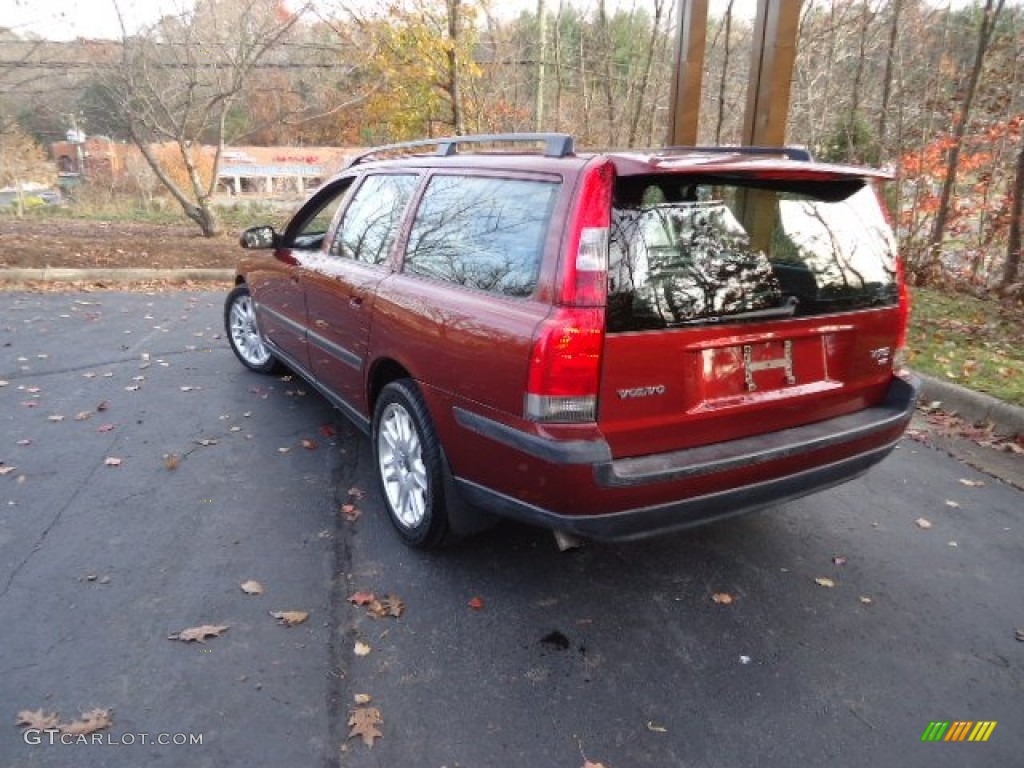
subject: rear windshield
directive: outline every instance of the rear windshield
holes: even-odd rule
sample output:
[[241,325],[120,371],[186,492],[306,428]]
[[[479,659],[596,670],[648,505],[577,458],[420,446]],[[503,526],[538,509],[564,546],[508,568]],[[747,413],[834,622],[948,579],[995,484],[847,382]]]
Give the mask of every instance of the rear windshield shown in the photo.
[[872,188],[857,179],[837,182],[759,181],[756,187],[710,178],[686,183],[630,178],[619,181],[610,236],[608,328],[611,332],[680,327],[725,322],[739,322],[833,313],[898,304],[895,242]]

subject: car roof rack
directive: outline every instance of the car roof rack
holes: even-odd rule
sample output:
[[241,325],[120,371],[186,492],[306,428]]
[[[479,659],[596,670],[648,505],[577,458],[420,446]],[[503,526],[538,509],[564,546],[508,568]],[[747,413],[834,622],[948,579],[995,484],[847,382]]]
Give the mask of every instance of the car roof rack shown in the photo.
[[447,137],[404,142],[375,147],[353,158],[347,167],[351,167],[367,161],[378,155],[394,152],[400,152],[427,147],[436,147],[435,151],[426,156],[450,156],[458,154],[458,145],[463,144],[530,143],[544,142],[543,156],[560,158],[574,154],[574,144],[572,136],[562,133],[506,133],[504,134],[485,134]]
[[802,147],[786,146],[775,147],[769,146],[703,146],[675,146],[649,150],[656,155],[671,155],[691,153],[711,154],[720,153],[730,153],[755,156],[776,156],[781,155],[793,161],[813,162],[813,157],[808,149]]

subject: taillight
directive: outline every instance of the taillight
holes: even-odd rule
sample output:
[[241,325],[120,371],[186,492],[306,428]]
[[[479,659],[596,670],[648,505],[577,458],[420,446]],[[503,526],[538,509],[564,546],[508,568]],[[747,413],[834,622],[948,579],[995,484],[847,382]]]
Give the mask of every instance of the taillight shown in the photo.
[[911,299],[906,282],[902,259],[897,257],[898,303],[898,328],[896,344],[896,353],[894,357],[894,369],[899,370],[906,364],[906,347],[909,327]]
[[599,381],[600,360],[604,337],[604,310],[596,308],[557,308],[541,324],[535,337],[528,378],[525,412],[527,418],[538,421],[553,422],[586,422],[596,420],[597,396]]
[[559,278],[558,304],[539,326],[535,334],[529,369],[524,410],[527,418],[538,421],[579,423],[596,420],[601,358],[604,340],[608,269],[608,238],[611,215],[611,197],[615,170],[610,162],[602,162],[586,170],[571,218]]

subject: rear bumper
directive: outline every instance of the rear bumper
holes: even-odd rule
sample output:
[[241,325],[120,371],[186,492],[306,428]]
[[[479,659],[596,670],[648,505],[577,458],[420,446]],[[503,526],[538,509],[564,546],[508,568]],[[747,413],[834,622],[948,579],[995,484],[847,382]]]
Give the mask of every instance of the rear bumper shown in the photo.
[[[500,515],[594,539],[629,540],[706,523],[801,497],[842,483],[859,476],[888,455],[897,444],[913,413],[919,390],[919,380],[894,378],[883,404],[826,421],[760,436],[664,454],[623,460],[601,460],[606,454],[591,443],[585,452],[576,445],[567,464],[578,464],[585,453],[599,460],[591,462],[595,487],[622,493],[631,487],[648,489],[661,483],[678,488],[680,483],[722,475],[723,483],[714,492],[602,514],[566,515],[525,502],[462,478],[455,481],[464,500]],[[766,466],[764,480],[729,488],[728,476],[737,470],[774,462],[798,468],[781,474]],[[544,446],[542,458],[549,462],[560,452],[555,446]],[[518,450],[535,455],[528,442],[516,440]],[[837,456],[841,457],[822,464],[822,455]],[[843,446],[850,446],[849,455],[843,455]],[[499,438],[494,430],[489,430],[491,439]]]

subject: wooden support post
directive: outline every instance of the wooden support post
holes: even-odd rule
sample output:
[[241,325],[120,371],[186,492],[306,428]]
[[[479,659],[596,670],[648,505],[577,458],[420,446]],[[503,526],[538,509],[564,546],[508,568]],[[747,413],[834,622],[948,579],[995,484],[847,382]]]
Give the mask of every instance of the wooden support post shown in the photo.
[[673,77],[672,108],[668,141],[669,146],[692,146],[698,144],[698,127],[705,53],[707,28],[708,0],[681,0],[677,32],[676,58]]
[[742,144],[749,146],[780,146],[785,144],[791,82],[795,59],[800,7],[800,0],[758,0],[753,35],[753,52],[748,83],[747,102],[743,125]]

